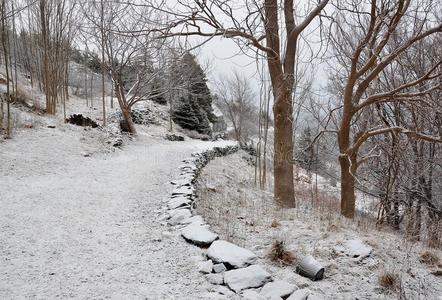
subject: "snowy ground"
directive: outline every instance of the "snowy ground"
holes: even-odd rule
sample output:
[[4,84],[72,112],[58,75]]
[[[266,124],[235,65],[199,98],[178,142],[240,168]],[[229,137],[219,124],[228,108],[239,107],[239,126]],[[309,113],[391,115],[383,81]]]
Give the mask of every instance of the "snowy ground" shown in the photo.
[[[180,161],[196,151],[214,144],[199,141],[169,142],[142,132],[139,138],[128,143],[123,148],[111,151],[100,131],[96,129],[88,130],[71,125],[65,125],[53,119],[56,129],[42,127],[24,130],[15,134],[14,138],[0,143],[0,299],[16,299],[31,298],[42,299],[65,298],[166,299],[205,299],[207,284],[196,268],[194,260],[201,256],[201,250],[185,243],[178,233],[160,224],[157,220],[157,211],[172,190],[169,181],[177,175]],[[85,152],[91,156],[84,157]]]
[[[254,186],[254,169],[242,157],[248,155],[241,151],[227,157],[217,158],[209,163],[203,170],[200,177],[200,196],[196,203],[198,211],[211,226],[212,230],[223,238],[254,251],[260,257],[260,261],[274,276],[276,280],[283,280],[296,285],[300,288],[308,288],[325,299],[427,299],[431,300],[442,299],[442,278],[431,274],[438,266],[429,266],[420,262],[420,255],[427,250],[421,243],[410,243],[404,240],[402,235],[386,230],[377,230],[371,218],[361,217],[352,222],[341,218],[334,212],[330,211],[328,203],[330,187],[321,187],[326,193],[318,198],[326,203],[319,204],[312,210],[309,192],[300,192],[307,197],[298,196],[298,208],[290,210],[279,210],[273,204],[271,193],[261,191]],[[298,258],[311,254],[325,267],[325,279],[314,282],[295,273],[295,266],[282,267],[270,262],[267,256],[275,240],[284,241],[287,249],[292,251]],[[367,258],[348,256],[340,251],[348,244],[353,245],[360,243],[373,250]],[[393,289],[382,288],[378,281],[378,276],[385,271],[391,272],[397,276],[397,283]],[[432,252],[442,258],[441,252],[433,249]],[[298,183],[298,193],[302,188],[302,183]]]

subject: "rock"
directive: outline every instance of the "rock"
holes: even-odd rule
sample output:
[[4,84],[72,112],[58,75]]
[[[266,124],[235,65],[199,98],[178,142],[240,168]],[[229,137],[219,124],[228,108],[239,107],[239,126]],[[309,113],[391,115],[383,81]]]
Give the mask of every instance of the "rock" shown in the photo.
[[337,252],[345,253],[344,254],[353,258],[357,258],[358,260],[362,260],[367,257],[372,253],[372,247],[371,247],[360,240],[358,239],[351,239],[353,240],[348,240],[342,245],[335,246],[334,249]]
[[238,268],[242,268],[252,264],[257,260],[257,256],[252,252],[248,250],[235,245],[226,241],[220,240],[212,243],[208,250],[207,255],[211,259],[216,263],[224,263],[227,267]]
[[180,186],[182,187],[177,187],[173,190],[172,195],[177,197],[181,195],[193,195],[193,188],[188,186]]
[[[201,246],[209,246],[214,240],[218,239],[218,235],[212,232],[205,227],[198,225],[191,224],[183,229],[181,234],[186,240],[196,245]],[[212,270],[211,268],[209,274]]]
[[179,178],[181,179],[177,179],[170,182],[172,183],[170,184],[178,186],[179,187],[187,186],[191,186],[192,181],[191,178]]
[[213,268],[213,272],[216,273],[221,273],[227,271],[227,269],[223,263],[218,263],[220,264],[214,264]]
[[310,294],[307,299],[310,300],[323,300],[326,299],[316,294]]
[[313,282],[309,279],[301,276],[297,276],[294,278],[295,284],[299,289],[303,289],[309,287],[312,283]]
[[47,128],[53,129],[57,127],[54,125],[49,125],[48,124]]
[[264,286],[261,291],[260,294],[263,298],[270,299],[277,297],[285,298],[292,294],[297,288],[294,284],[291,284],[284,281],[273,281],[275,282],[270,282],[265,285]]
[[193,216],[189,218],[185,219],[184,220],[180,222],[180,224],[185,225],[191,224],[192,225],[204,225],[205,223],[202,217],[198,215],[197,216]]
[[217,285],[211,290],[223,295],[230,297],[234,295],[234,293],[226,287],[221,285]]
[[111,143],[113,147],[121,147],[123,144],[123,139],[120,137],[118,137],[116,138],[111,141],[110,140],[110,145]]
[[224,277],[224,281],[230,289],[234,290],[235,292],[239,292],[245,289],[254,288],[260,287],[271,280],[271,275],[264,269],[258,265],[253,265],[248,267],[229,271],[225,272]]
[[311,293],[312,292],[308,289],[298,289],[290,295],[291,296],[286,299],[289,300],[307,300],[307,299]]
[[244,290],[241,295],[242,299],[247,300],[265,300],[257,291],[253,290]]
[[171,209],[176,209],[182,207],[189,206],[192,202],[191,200],[186,197],[178,197],[176,198],[172,198],[168,203],[168,208]]
[[224,279],[222,274],[207,274],[206,277],[207,281],[212,284],[216,285],[220,285],[224,284]]
[[183,141],[186,139],[183,136],[175,134],[166,134],[165,139],[171,141]]
[[205,274],[208,274],[212,272],[213,264],[214,263],[210,260],[202,262],[201,261],[198,265],[198,271]]
[[176,225],[180,223],[182,221],[191,217],[191,211],[188,209],[177,209],[169,211],[170,219],[169,217],[168,223],[171,225]]

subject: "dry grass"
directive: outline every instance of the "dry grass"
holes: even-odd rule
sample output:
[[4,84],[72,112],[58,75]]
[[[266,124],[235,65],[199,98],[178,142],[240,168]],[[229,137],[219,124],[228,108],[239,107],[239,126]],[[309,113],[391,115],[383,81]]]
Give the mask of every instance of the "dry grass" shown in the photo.
[[381,287],[388,289],[394,289],[397,287],[398,283],[399,279],[398,281],[399,276],[395,273],[391,271],[387,271],[385,270],[381,272],[378,277],[378,282]]
[[433,252],[427,250],[420,255],[420,262],[429,266],[435,266],[440,265],[440,260],[437,254]]
[[274,219],[271,224],[270,226],[273,228],[277,228],[281,226],[281,224],[275,219]]
[[268,256],[269,260],[279,265],[287,266],[295,264],[297,260],[296,255],[292,252],[294,251],[289,251],[286,249],[285,242],[280,240],[276,240],[272,245],[272,246],[268,254]]

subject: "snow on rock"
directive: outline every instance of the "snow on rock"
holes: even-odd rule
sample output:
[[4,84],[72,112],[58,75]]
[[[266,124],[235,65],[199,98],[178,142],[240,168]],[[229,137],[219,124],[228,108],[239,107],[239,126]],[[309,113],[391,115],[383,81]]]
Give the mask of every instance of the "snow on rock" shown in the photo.
[[218,263],[220,264],[214,264],[213,268],[213,272],[216,273],[221,273],[227,271],[227,270],[226,266],[222,263]]
[[189,206],[192,202],[189,198],[185,197],[177,197],[171,199],[168,204],[168,208],[172,210],[175,209],[182,207]]
[[198,271],[205,274],[208,274],[212,272],[213,262],[210,260],[202,262],[201,261],[198,265]]
[[174,185],[179,186],[177,187],[190,186],[192,183],[192,178],[190,177],[186,177],[182,178],[181,176],[181,178],[174,180],[171,181],[171,184]]
[[353,240],[348,240],[341,245],[335,246],[334,249],[336,251],[344,254],[350,257],[355,258],[362,260],[367,257],[371,255],[373,248],[363,242],[359,239],[351,239]]
[[265,285],[264,286],[261,291],[260,294],[263,298],[270,299],[277,297],[285,298],[292,294],[297,288],[294,284],[291,284],[285,281],[279,281],[270,282]]
[[308,300],[325,300],[325,298],[316,294],[312,293],[314,294],[310,294],[307,299]]
[[236,292],[239,292],[245,289],[254,288],[260,287],[271,280],[271,275],[262,267],[258,265],[253,265],[248,267],[229,271],[225,272],[224,277],[224,281],[230,289]]
[[224,284],[224,279],[223,274],[207,274],[206,277],[207,281],[212,284],[216,285],[220,285]]
[[213,291],[217,293],[225,296],[230,297],[234,296],[234,292],[233,292],[228,288],[224,286],[220,285],[216,285],[216,286],[212,288],[212,292]]
[[235,268],[240,268],[245,267],[252,264],[257,260],[257,256],[249,250],[245,249],[226,241],[221,240],[219,241],[214,241],[208,250],[207,255],[211,259],[216,263],[223,263],[228,266]]
[[[205,227],[198,225],[191,224],[184,228],[181,233],[184,238],[185,239],[190,242],[196,245],[201,246],[207,246],[217,239],[218,239],[218,235],[209,230]],[[213,264],[212,264],[208,273],[212,272],[212,268]]]
[[176,196],[177,197],[181,195],[192,195],[193,193],[193,188],[191,187],[186,186],[182,186],[180,187],[176,187],[172,192],[172,196]]
[[189,225],[187,224],[196,225],[204,225],[205,223],[202,217],[198,215],[182,220],[179,224],[184,225]]
[[177,225],[182,221],[191,217],[192,215],[190,209],[177,209],[169,211],[170,218],[167,222],[171,225]]
[[299,289],[295,291],[286,299],[289,300],[307,300],[307,299],[311,293],[312,292],[308,289]]
[[266,300],[255,290],[250,289],[248,290],[243,291],[241,295],[242,299],[247,300]]

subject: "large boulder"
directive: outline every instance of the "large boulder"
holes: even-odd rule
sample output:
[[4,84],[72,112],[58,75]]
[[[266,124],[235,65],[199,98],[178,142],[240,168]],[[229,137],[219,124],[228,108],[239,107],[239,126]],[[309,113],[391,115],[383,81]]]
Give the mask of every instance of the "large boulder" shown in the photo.
[[288,283],[285,281],[274,281],[266,284],[262,289],[260,293],[261,296],[266,299],[273,299],[278,297],[285,298],[289,296],[297,289],[296,285]]
[[226,241],[220,240],[212,243],[208,250],[207,255],[211,259],[216,263],[223,263],[227,266],[233,268],[242,268],[248,266],[252,264],[257,260],[257,256],[249,250],[245,249]]
[[225,272],[224,277],[224,281],[229,288],[236,292],[251,288],[256,288],[260,287],[271,280],[271,276],[265,269],[258,265],[253,265],[248,267],[229,271]]
[[198,225],[191,224],[183,229],[181,235],[188,241],[196,245],[201,246],[207,246],[217,239],[218,239],[218,235],[212,232],[208,229],[205,227]]

